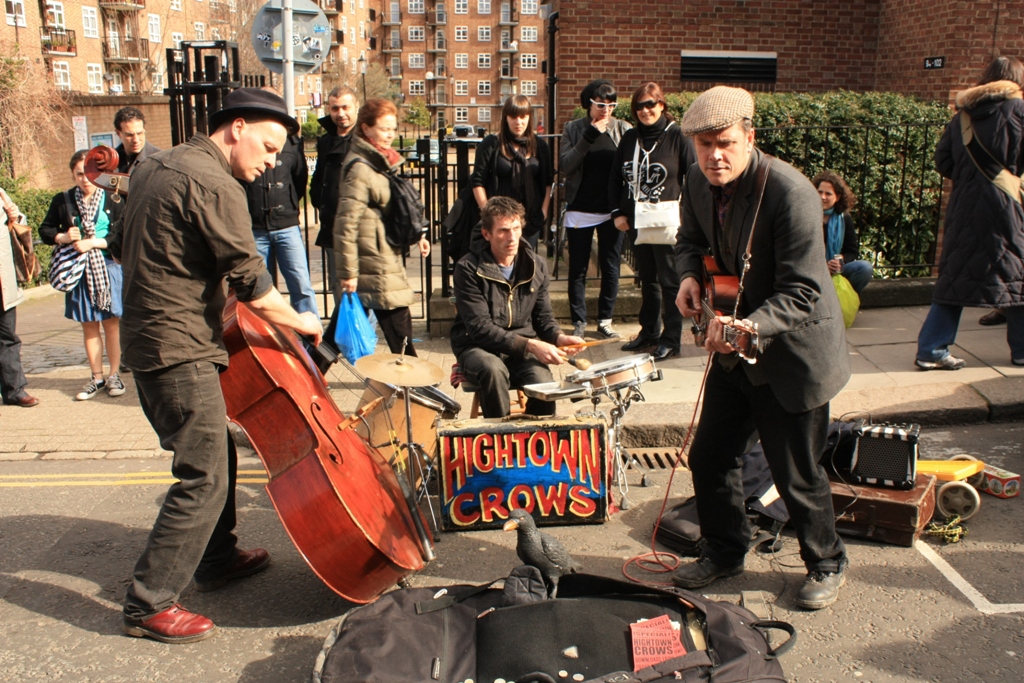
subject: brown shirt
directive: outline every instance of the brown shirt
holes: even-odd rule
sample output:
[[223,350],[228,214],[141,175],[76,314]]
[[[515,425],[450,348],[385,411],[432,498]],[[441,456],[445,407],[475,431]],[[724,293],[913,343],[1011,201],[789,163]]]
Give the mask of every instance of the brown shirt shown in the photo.
[[138,372],[154,371],[191,361],[208,361],[226,365],[229,358],[222,339],[222,317],[227,287],[233,288],[240,302],[262,297],[272,286],[272,280],[256,250],[244,188],[237,182],[223,153],[208,136],[199,133],[185,144],[157,153],[135,171],[123,219],[123,242],[120,255],[124,276],[123,297],[124,311],[120,326],[124,365]]

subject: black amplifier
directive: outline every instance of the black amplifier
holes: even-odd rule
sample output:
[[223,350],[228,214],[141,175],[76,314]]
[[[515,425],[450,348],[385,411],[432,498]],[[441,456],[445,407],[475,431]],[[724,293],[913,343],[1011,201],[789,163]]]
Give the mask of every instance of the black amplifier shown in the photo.
[[875,424],[858,426],[856,430],[857,438],[851,466],[851,472],[854,483],[908,490],[914,487],[916,479],[916,467],[920,426],[916,424],[900,425]]

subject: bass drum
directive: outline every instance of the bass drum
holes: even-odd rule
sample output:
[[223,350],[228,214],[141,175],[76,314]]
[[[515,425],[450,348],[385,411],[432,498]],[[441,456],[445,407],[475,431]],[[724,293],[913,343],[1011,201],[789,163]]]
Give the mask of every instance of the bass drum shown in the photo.
[[[420,444],[429,458],[436,462],[437,446],[437,430],[439,419],[456,419],[462,405],[434,386],[403,388],[368,378],[364,381],[367,385],[356,410],[378,398],[384,397],[382,403],[365,416],[355,427],[355,431],[372,446],[389,455],[392,451],[390,433],[393,428],[398,444],[406,442],[407,436],[404,393],[407,389],[410,393],[410,409],[414,442]],[[406,451],[401,449],[398,459],[403,462],[407,457]]]

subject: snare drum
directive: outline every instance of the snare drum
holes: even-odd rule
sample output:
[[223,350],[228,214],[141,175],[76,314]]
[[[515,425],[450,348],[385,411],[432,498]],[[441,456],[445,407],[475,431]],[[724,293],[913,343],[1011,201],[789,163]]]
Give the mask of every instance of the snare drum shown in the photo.
[[655,368],[654,359],[648,354],[637,354],[618,359],[614,359],[593,365],[586,370],[577,371],[566,376],[567,381],[575,384],[588,385],[593,393],[608,393],[629,387],[636,387],[646,381],[661,380],[661,372]]
[[[385,398],[384,402],[356,425],[355,431],[372,446],[381,449],[386,457],[390,458],[390,428],[394,429],[397,442],[402,445],[408,438],[407,434],[403,391],[408,390],[367,378],[367,387],[359,401],[359,408],[381,396]],[[420,444],[428,457],[435,461],[437,450],[437,425],[440,418],[451,419],[456,418],[462,406],[435,386],[409,388],[413,441]],[[407,457],[407,452],[402,449],[398,458],[403,462]]]

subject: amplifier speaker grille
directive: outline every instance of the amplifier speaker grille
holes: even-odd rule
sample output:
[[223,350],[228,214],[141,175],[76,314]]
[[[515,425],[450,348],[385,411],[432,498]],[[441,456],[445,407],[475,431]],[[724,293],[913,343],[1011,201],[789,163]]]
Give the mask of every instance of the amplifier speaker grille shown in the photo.
[[853,477],[856,483],[903,489],[913,489],[916,477],[916,462],[918,458],[918,447],[919,425],[871,425],[858,428],[858,439],[851,469]]

